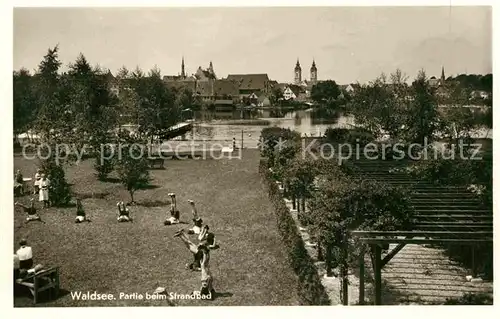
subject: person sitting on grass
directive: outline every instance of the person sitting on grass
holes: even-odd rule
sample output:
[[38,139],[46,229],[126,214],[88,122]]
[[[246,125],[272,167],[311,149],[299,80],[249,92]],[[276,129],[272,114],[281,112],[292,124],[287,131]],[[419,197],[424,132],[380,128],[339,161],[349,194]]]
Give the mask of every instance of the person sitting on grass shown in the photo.
[[75,223],[81,223],[85,221],[90,222],[90,218],[89,220],[86,216],[86,214],[80,199],[77,199],[76,208],[76,214]]
[[195,234],[199,235],[201,233],[203,224],[203,220],[198,216],[198,213],[195,204],[193,200],[188,200],[192,208],[193,218],[193,222],[194,224],[192,228],[188,230],[188,234]]
[[31,221],[39,221],[44,223],[44,222],[38,214],[34,204],[34,198],[31,198],[30,201],[30,206],[26,206],[18,202],[15,202],[15,205],[18,206],[22,207],[23,210],[27,213],[27,217],[25,222],[27,223]]
[[130,216],[130,212],[126,204],[125,205],[123,201],[117,203],[118,211],[118,219],[117,217],[118,222],[127,222],[132,221],[131,217]]
[[209,251],[207,247],[203,246],[200,249],[203,255],[201,263],[201,285],[200,292],[201,296],[206,296],[209,300],[213,300],[215,296],[215,291],[213,287],[213,279],[212,274],[210,270],[209,263]]
[[190,240],[182,228],[181,230],[177,231],[174,237],[179,237],[190,251],[192,252],[194,259],[193,263],[186,264],[186,268],[189,269],[194,270],[198,270],[198,272],[201,268],[201,263],[203,256],[202,251],[199,249],[205,246],[203,244],[199,244],[197,245],[190,241]]
[[210,232],[209,231],[209,227],[208,225],[204,225],[202,230],[198,237],[199,241],[204,244],[207,248],[211,249],[215,249],[219,247],[215,243],[215,237],[214,233]]
[[170,225],[177,224],[179,223],[180,213],[178,209],[177,211],[176,204],[176,197],[174,193],[170,193],[168,194],[171,198],[170,217],[169,217],[164,221],[164,225]]

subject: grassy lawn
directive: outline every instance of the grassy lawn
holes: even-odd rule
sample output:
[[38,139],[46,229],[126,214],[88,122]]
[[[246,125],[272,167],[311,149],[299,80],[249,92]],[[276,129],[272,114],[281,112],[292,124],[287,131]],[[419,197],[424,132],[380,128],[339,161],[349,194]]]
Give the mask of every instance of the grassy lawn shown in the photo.
[[[74,192],[87,198],[81,201],[92,223],[74,224],[76,208],[52,208],[41,210],[41,216],[47,224],[35,222],[24,224],[25,214],[17,207],[15,211],[14,226],[14,250],[20,238],[25,237],[33,248],[34,262],[49,266],[59,266],[62,294],[57,300],[41,303],[37,306],[110,306],[225,305],[297,305],[296,278],[288,264],[278,232],[270,203],[258,176],[258,163],[259,155],[257,150],[244,150],[242,160],[166,160],[166,170],[150,170],[153,188],[139,191],[134,196],[139,205],[131,208],[134,223],[118,223],[116,204],[118,200],[129,201],[129,195],[119,183],[99,183],[94,176],[93,162],[88,161],[66,168],[66,174]],[[191,214],[187,200],[192,199],[196,201],[199,212],[216,236],[221,248],[212,252],[210,262],[216,291],[221,294],[214,301],[190,300],[161,301],[131,300],[118,300],[119,293],[152,293],[158,284],[171,292],[187,294],[200,288],[200,273],[186,270],[184,265],[192,260],[192,255],[179,239],[173,238],[173,234],[180,228],[189,228],[190,224],[167,226],[162,225],[169,206],[168,192],[176,192],[182,221],[190,222]],[[69,292],[85,292],[112,293],[118,298],[114,301],[73,301]],[[33,176],[38,163],[15,156],[14,169],[20,169],[25,176]],[[14,298],[15,306],[33,306],[32,301],[27,295]],[[156,201],[155,205],[148,207],[143,204],[149,201]],[[19,202],[28,203],[28,197],[18,198]]]

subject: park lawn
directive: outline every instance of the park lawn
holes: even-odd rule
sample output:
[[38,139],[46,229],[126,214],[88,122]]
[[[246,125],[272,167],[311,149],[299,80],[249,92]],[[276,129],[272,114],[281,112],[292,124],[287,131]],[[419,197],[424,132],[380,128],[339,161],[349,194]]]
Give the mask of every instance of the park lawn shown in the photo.
[[[93,163],[88,160],[66,169],[66,175],[75,193],[85,198],[82,203],[92,223],[74,224],[76,208],[52,208],[41,210],[41,217],[47,224],[35,222],[24,224],[25,215],[18,207],[14,211],[14,250],[20,238],[25,237],[33,248],[35,264],[40,263],[46,266],[59,266],[62,294],[57,300],[42,302],[37,306],[95,306],[240,305],[298,305],[296,276],[287,262],[271,206],[258,174],[258,164],[259,154],[257,150],[244,150],[242,159],[202,160],[166,160],[166,170],[150,170],[153,187],[146,190],[140,190],[134,196],[139,205],[131,208],[134,223],[118,223],[116,203],[120,200],[127,201],[131,198],[120,183],[112,182],[98,182],[94,176]],[[192,261],[192,255],[179,239],[172,238],[177,229],[190,227],[191,214],[187,199],[195,199],[200,215],[215,234],[221,248],[212,252],[210,263],[214,279],[214,287],[219,294],[214,301],[190,300],[119,300],[119,292],[144,294],[153,292],[157,286],[165,287],[170,293],[187,294],[200,288],[200,273],[186,270],[185,264]],[[171,226],[163,225],[169,205],[168,192],[176,192],[182,220],[188,223]],[[70,292],[84,292],[113,293],[118,300],[112,301],[73,301]],[[14,168],[22,171],[25,176],[33,176],[38,162],[14,156]],[[27,295],[14,298],[15,306],[33,306],[32,300]],[[141,206],[155,200],[154,207]],[[28,197],[16,199],[27,204]]]

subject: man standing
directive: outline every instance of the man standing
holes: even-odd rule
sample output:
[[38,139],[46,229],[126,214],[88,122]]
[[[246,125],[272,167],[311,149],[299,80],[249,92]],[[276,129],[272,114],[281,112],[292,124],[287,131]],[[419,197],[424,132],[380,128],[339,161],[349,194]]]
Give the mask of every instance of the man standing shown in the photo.
[[26,239],[22,239],[19,244],[20,246],[16,253],[19,258],[19,265],[21,270],[28,270],[32,268],[33,266],[33,256],[32,249],[31,247],[27,245],[27,243]]

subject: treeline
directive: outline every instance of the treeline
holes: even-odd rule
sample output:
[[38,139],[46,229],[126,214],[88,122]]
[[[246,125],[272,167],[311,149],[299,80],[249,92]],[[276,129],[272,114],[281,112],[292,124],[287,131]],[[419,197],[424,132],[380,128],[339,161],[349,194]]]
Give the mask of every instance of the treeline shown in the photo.
[[[14,124],[15,144],[20,145],[16,135],[25,132],[36,134],[37,138],[31,141],[41,145],[40,166],[51,179],[51,198],[55,206],[64,206],[70,202],[72,195],[69,185],[65,179],[63,164],[82,159],[82,154],[86,154],[95,160],[94,166],[99,180],[105,180],[111,172],[116,171],[119,179],[129,192],[133,203],[133,192],[149,184],[148,163],[142,149],[130,149],[130,145],[144,145],[176,123],[180,120],[184,109],[191,105],[193,97],[190,91],[172,89],[165,86],[158,68],[151,69],[147,74],[137,67],[133,72],[122,67],[114,78],[109,71],[90,64],[83,54],[79,55],[75,62],[69,64],[68,72],[60,72],[61,62],[58,55],[59,47],[49,49],[33,75],[25,68],[13,73],[14,93]],[[120,129],[126,123],[136,124],[139,130],[135,135]],[[112,145],[128,146],[120,151],[122,156],[111,156],[114,152]]]
[[476,90],[485,91],[491,93],[493,89],[493,75],[490,73],[485,75],[469,74],[460,74],[454,77],[451,76],[446,79],[446,82],[458,82],[462,88],[466,88],[472,90]]
[[159,69],[155,67],[145,74],[138,66],[133,72],[123,66],[114,77],[110,72],[98,66],[92,66],[82,53],[74,62],[69,64],[68,72],[60,72],[61,62],[59,58],[59,50],[57,46],[48,50],[33,75],[25,68],[13,72],[13,96],[14,134],[30,131],[36,133],[43,140],[59,139],[65,142],[89,142],[92,138],[113,130],[123,124],[130,122],[139,126],[139,133],[150,137],[157,135],[180,120],[182,111],[193,103],[192,93],[185,90],[175,90],[164,85]]

